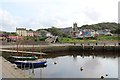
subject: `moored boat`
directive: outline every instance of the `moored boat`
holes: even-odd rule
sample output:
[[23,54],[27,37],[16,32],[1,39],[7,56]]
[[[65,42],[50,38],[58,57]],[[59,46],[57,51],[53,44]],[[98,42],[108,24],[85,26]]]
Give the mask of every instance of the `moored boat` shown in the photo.
[[48,65],[47,64],[47,62],[45,61],[15,61],[15,64],[19,67],[31,67],[29,68],[34,67],[32,68],[37,67]]
[[26,56],[27,57],[21,56],[12,56],[10,57],[16,60],[37,60],[39,58],[36,56],[30,56],[32,57]]

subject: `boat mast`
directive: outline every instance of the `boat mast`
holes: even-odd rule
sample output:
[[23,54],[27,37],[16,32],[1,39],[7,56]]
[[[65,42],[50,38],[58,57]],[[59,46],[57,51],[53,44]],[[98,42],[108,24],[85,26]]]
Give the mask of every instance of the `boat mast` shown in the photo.
[[42,48],[40,48],[40,59],[42,62]]
[[16,38],[17,50],[16,56],[18,56],[18,38]]
[[33,54],[34,50],[34,43],[33,45],[32,52],[32,56],[34,56],[34,52]]
[[22,52],[22,61],[23,59],[24,53],[23,55],[24,49],[24,45],[23,43]]

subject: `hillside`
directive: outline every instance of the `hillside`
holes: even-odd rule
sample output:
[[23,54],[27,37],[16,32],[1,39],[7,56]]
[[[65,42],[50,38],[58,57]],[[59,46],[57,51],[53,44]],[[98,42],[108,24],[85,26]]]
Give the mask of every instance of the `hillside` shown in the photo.
[[117,30],[118,28],[118,24],[116,23],[112,23],[106,22],[108,23],[101,23],[89,25],[84,25],[78,28],[81,29],[89,29],[100,30],[109,29],[113,31],[113,30]]

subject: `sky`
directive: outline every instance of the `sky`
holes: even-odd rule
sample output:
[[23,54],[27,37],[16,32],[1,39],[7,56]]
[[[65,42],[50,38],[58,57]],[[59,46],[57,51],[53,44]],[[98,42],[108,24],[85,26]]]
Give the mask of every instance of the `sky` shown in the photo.
[[77,23],[79,27],[83,25],[90,24],[94,24],[104,22],[118,22],[118,4],[119,0],[0,0],[0,30],[5,31],[12,32],[16,31],[16,27],[19,28],[24,28],[31,29],[35,30],[45,28],[49,28],[53,26],[58,27],[56,28],[72,27],[73,23],[75,22]]

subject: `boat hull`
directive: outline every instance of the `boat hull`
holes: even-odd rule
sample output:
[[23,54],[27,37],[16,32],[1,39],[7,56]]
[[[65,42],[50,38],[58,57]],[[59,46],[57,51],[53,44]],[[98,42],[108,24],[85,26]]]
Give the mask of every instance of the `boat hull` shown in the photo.
[[22,61],[29,60],[37,60],[39,58],[35,56],[31,57],[26,57],[16,56],[12,56],[8,59],[11,59],[12,63],[13,62],[17,60],[24,60]]
[[33,68],[45,66],[47,65],[46,61],[36,62],[29,62],[25,61],[27,62],[23,61],[15,61],[15,64],[19,67],[23,67],[21,68],[26,67]]

